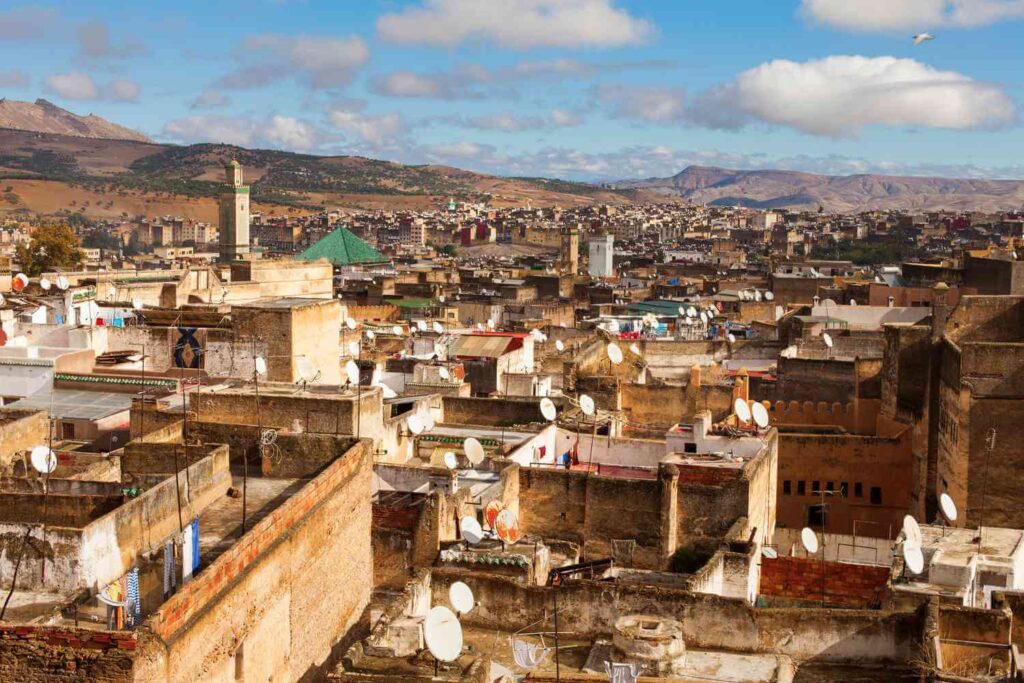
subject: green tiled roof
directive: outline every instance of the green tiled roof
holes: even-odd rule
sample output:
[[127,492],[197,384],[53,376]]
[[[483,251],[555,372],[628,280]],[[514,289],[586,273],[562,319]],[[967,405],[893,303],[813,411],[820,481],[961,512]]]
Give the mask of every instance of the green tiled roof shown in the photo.
[[324,237],[297,256],[296,259],[310,261],[325,258],[335,265],[344,265],[364,263],[381,263],[387,260],[381,254],[351,232],[348,228],[340,227]]

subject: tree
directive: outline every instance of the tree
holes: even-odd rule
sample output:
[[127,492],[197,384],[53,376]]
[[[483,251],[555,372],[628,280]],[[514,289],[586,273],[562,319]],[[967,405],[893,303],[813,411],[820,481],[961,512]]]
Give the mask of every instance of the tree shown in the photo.
[[66,224],[39,228],[28,244],[20,244],[16,251],[16,258],[23,272],[32,277],[38,277],[41,273],[61,269],[75,269],[82,263],[83,256],[74,233]]

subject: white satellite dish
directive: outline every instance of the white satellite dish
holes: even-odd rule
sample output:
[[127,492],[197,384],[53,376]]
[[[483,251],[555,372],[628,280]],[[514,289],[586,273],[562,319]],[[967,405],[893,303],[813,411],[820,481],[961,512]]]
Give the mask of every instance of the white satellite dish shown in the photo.
[[355,330],[357,326],[356,320],[348,316],[345,320],[346,327],[350,330]]
[[479,331],[483,331],[484,330],[484,326],[483,323],[477,323],[476,325],[476,329]]
[[696,317],[697,313],[696,309],[692,306],[691,306],[687,309],[686,314],[686,316],[691,318]]
[[638,356],[642,354],[640,347],[636,343],[632,343],[629,347],[629,349],[634,355],[638,355]]
[[460,525],[461,535],[464,540],[471,545],[477,545],[483,538],[483,531],[477,519],[471,516],[463,516],[460,521]]
[[562,340],[556,340],[555,345],[556,350],[559,352],[563,352],[565,348],[565,346]]
[[814,531],[808,527],[804,527],[801,532],[801,542],[806,551],[811,554],[816,554],[819,548],[818,538]]
[[949,522],[955,522],[958,517],[958,511],[955,503],[951,497],[946,493],[942,493],[939,500],[940,508],[942,513]]
[[357,385],[360,383],[360,370],[357,364],[354,361],[350,360],[345,363],[345,370],[347,379],[350,384]]
[[769,546],[763,546],[761,552],[764,557],[770,559],[778,559],[778,553],[777,549]]
[[349,356],[360,356],[360,345],[358,341],[352,341],[348,343],[348,352]]
[[439,367],[438,374],[441,379],[447,381],[451,379],[451,375],[447,367]]
[[30,461],[34,469],[41,474],[48,475],[52,473],[56,468],[58,463],[57,458],[51,449],[46,446],[40,445],[32,448],[30,452]]
[[706,325],[708,322],[708,315],[706,311],[701,311],[700,314],[700,318],[702,323]]
[[397,336],[402,336],[403,334],[403,329],[400,325],[396,325],[392,327],[392,333]]
[[450,470],[456,469],[457,465],[457,458],[454,452],[449,451],[444,453],[443,458],[444,463],[446,467]]
[[142,300],[138,298],[134,298],[132,302],[133,309],[137,311],[141,310],[144,304],[143,304]]
[[549,398],[545,397],[540,401],[540,410],[543,417],[549,421],[554,421],[557,416],[557,409],[553,401]]
[[0,293],[0,306],[3,306],[6,300],[2,293],[1,295]]
[[609,342],[606,349],[608,357],[612,364],[617,365],[621,363],[624,357],[621,348],[614,342]]
[[69,281],[65,276],[59,275],[56,280],[56,284],[59,290],[66,290],[70,285]]
[[427,330],[427,326],[425,321],[421,320],[416,322],[416,326],[419,331],[423,332]]
[[730,344],[732,344],[736,342],[736,337],[731,333],[727,334],[727,339]]
[[436,427],[436,423],[432,414],[429,410],[423,414],[424,431],[427,432],[431,431]]
[[917,575],[922,573],[924,569],[924,557],[921,547],[904,544],[903,551],[903,555],[907,569],[913,574]]
[[447,606],[435,606],[428,613],[423,625],[424,641],[432,656],[440,662],[451,662],[456,660],[461,656],[463,647],[463,631],[457,617]]
[[470,587],[465,583],[461,581],[456,581],[451,586],[449,590],[449,602],[457,613],[462,614],[466,614],[473,610],[474,604],[474,595]]
[[684,316],[688,315],[688,313],[687,309],[683,306],[679,306],[678,308],[678,312],[680,316]]
[[766,291],[764,295],[765,300],[769,301],[773,301],[775,297],[774,293],[770,291]]
[[51,282],[48,278],[42,277],[39,282],[40,288],[46,291],[50,290],[52,286]]
[[852,306],[856,306],[858,305],[856,300],[855,299],[851,299],[850,301],[850,305]]
[[905,538],[905,546],[920,548],[922,543],[922,535],[920,527],[918,523],[914,517],[910,515],[905,515],[903,519],[903,523],[902,527]]
[[266,361],[263,357],[257,356],[254,361],[254,364],[256,372],[261,375],[265,375],[267,372],[267,365]]
[[397,393],[390,387],[382,384],[381,387],[383,399],[392,399],[397,397]]
[[375,334],[373,330],[366,330],[365,335],[368,340],[372,340],[375,339]]
[[584,415],[589,416],[593,416],[595,412],[595,405],[594,401],[589,395],[584,394],[579,397],[579,406]]
[[484,461],[485,454],[484,449],[481,443],[475,437],[467,437],[463,443],[463,450],[468,460],[474,465],[476,465]]
[[316,378],[317,374],[316,368],[313,364],[306,356],[300,356],[297,362],[297,370],[301,379],[306,382],[311,382]]
[[444,327],[440,322],[434,321],[432,325],[433,331],[438,334],[444,334]]
[[762,301],[762,294],[760,290],[755,290],[754,295],[754,300],[758,302]]
[[831,336],[827,333],[823,333],[822,336],[823,342],[825,343],[826,347],[830,349],[834,347],[834,342]]
[[768,412],[764,405],[758,402],[751,405],[751,413],[753,420],[758,427],[763,429],[768,427],[770,421]]
[[420,414],[412,414],[407,420],[407,425],[410,432],[415,436],[417,436],[423,432],[425,428],[424,420]]
[[744,424],[749,424],[752,418],[752,414],[749,406],[745,400],[741,398],[737,398],[734,402],[734,412],[738,419]]
[[488,328],[493,330],[495,328],[495,324],[494,320],[490,319],[486,320],[486,325]]

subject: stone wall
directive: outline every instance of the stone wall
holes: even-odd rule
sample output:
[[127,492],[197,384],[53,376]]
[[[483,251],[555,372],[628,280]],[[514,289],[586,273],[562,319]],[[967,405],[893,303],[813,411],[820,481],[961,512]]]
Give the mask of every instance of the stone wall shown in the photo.
[[68,681],[88,681],[92,683],[126,683],[132,680],[133,657],[137,644],[135,634],[127,632],[109,632],[81,629],[0,624],[0,681],[15,683],[54,683]]
[[16,452],[28,450],[47,441],[49,427],[49,420],[45,411],[27,411],[10,408],[0,411],[0,471],[9,472]]

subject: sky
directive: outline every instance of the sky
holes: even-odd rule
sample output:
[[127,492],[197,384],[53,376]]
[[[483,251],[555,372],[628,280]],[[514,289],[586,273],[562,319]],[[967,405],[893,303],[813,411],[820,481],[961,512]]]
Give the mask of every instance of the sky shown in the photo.
[[[691,164],[743,169],[776,168],[835,174],[874,173],[992,178],[1024,178],[1024,138],[1020,124],[1024,54],[1024,0],[291,0],[62,1],[22,5],[0,2],[0,96],[24,101],[42,97],[77,113],[94,113],[168,143],[221,142],[318,154],[353,154],[408,163],[440,163],[488,173],[604,181],[673,175]],[[911,37],[926,30],[936,38],[915,46]]]

